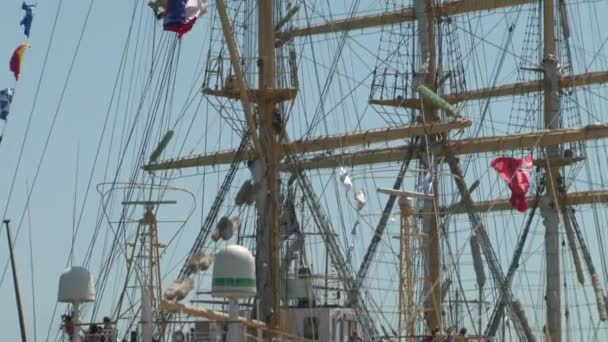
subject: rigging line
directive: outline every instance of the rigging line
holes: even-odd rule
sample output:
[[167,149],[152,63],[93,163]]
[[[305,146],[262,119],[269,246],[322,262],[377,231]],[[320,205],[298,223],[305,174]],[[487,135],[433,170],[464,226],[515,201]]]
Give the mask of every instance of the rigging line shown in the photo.
[[527,221],[516,247],[510,266],[503,282],[500,286],[499,298],[497,299],[498,304],[495,308],[488,323],[484,334],[488,336],[496,336],[499,326],[505,311],[506,301],[511,299],[508,294],[512,282],[520,262],[521,257],[523,253],[524,246],[532,225],[534,217],[539,205],[541,197],[546,185],[545,183],[544,176],[542,176],[537,186],[535,197],[536,200],[531,212],[529,213]]
[[[102,259],[102,269],[99,274],[103,274],[103,271],[107,273],[109,268],[111,267],[112,259],[115,255],[112,253],[108,253],[108,261],[104,262]],[[128,258],[127,254],[129,253],[126,247],[120,246],[116,243],[113,243],[111,248],[113,250],[118,247],[124,256]],[[117,240],[120,238],[120,234],[121,230],[124,234],[124,230],[113,229],[110,224],[110,229]],[[111,195],[112,192],[116,190],[116,188],[113,188],[101,194],[102,200],[108,195],[112,196]],[[124,183],[124,188],[120,187],[117,189],[130,189],[134,188],[133,183]],[[103,214],[106,219],[110,222],[110,218],[106,210],[106,205],[103,208]],[[106,278],[104,277],[102,281],[103,283],[101,292],[105,291]],[[137,232],[136,234],[133,236],[137,236]],[[106,203],[109,201],[105,201]]]
[[[189,212],[186,218],[182,221],[179,222],[183,223],[180,226],[167,242],[165,245],[166,249],[165,247],[160,254],[161,259],[167,252],[169,247],[179,236],[180,238],[187,223],[194,213],[194,211],[196,208],[196,198],[195,194],[190,191],[183,189],[171,187],[167,185],[163,186],[163,190],[170,190],[181,191],[189,194],[192,200],[193,206]],[[176,250],[174,250],[172,255],[169,259],[168,264],[170,264],[175,256]],[[168,276],[168,272],[163,278],[163,279]]]
[[[313,129],[318,123],[313,122],[322,120],[324,118],[319,118],[320,113],[326,111],[324,110],[326,96],[334,75],[337,70],[336,65],[340,61],[344,46],[348,37],[348,32],[344,31],[341,35],[337,50],[332,61],[332,64],[330,68],[330,72],[322,89],[320,85],[318,70],[316,66],[316,56],[314,47],[312,41],[312,37],[309,36],[309,42],[312,51],[315,68],[315,77],[317,81],[317,87],[320,93],[320,100],[318,104],[310,126],[305,135],[306,136],[311,134]],[[353,16],[359,5],[360,1],[356,0],[351,7],[351,12],[350,16]],[[308,17],[308,12],[305,6],[305,12]],[[326,126],[325,128],[327,134],[328,134]]]
[[[30,262],[31,293],[32,297],[32,306],[33,326],[34,342],[37,342],[37,326],[36,303],[36,298],[35,291],[36,285],[34,267],[34,262],[32,237],[31,228],[31,211],[29,207],[27,211],[28,229],[29,250]],[[29,182],[30,181],[26,180],[26,190],[29,189]]]
[[73,207],[72,230],[72,234],[71,241],[70,254],[69,258],[71,262],[70,261],[70,266],[72,266],[74,257],[73,258],[74,249],[74,245],[76,237],[76,211],[77,203],[78,185],[79,165],[80,143],[78,141],[77,148],[76,156],[75,177],[75,182],[73,198]]
[[[160,96],[156,104],[156,108],[151,116],[149,116],[144,128],[144,138],[139,149],[139,158],[136,159],[131,179],[135,180],[140,172],[140,167],[144,160],[143,156],[145,151],[146,143],[150,139],[154,121],[160,107]],[[175,41],[174,39],[173,49],[171,49],[170,54],[171,59],[169,65],[166,69],[164,77],[159,83],[159,95],[163,90],[163,85],[170,82],[171,71],[173,64],[173,60],[175,49]],[[107,263],[105,269],[106,276],[104,276],[100,292],[101,294],[105,293],[108,278],[107,275],[110,271],[110,269],[112,262]],[[100,306],[94,304],[93,314],[95,314],[100,307]],[[118,257],[114,255],[110,255],[110,261]],[[115,238],[115,242],[112,249],[115,247],[118,242]],[[129,193],[134,193],[130,188]],[[165,107],[167,100],[165,96]],[[169,86],[166,90],[169,91]],[[143,193],[144,190],[139,190]],[[125,213],[124,209],[122,213]]]
[[[141,113],[141,109],[143,108],[143,102],[144,98],[142,97],[135,119],[131,128],[131,132],[130,133],[122,155],[119,160],[119,164],[116,172],[114,178],[113,183],[116,183],[117,178],[119,175],[122,164],[132,137],[135,130],[138,119]],[[111,248],[109,259],[110,257],[109,262],[105,264],[101,271],[104,281],[102,282],[100,294],[104,292],[107,277],[108,272],[109,273],[113,258],[112,252],[116,247],[118,243],[119,236],[116,234]],[[148,83],[146,85],[144,89],[144,94],[146,93],[151,85],[153,79],[153,75],[149,75]],[[136,165],[133,175],[131,179],[135,179],[135,177],[139,169]],[[127,198],[131,197],[134,191],[129,190],[127,194]],[[127,209],[123,208],[121,216],[123,218],[126,214],[126,210]],[[92,248],[94,244],[95,238],[89,248],[89,252],[92,253]],[[96,311],[99,307],[97,306],[93,309]],[[96,235],[99,229],[99,225],[96,230]],[[107,276],[103,276],[104,272]],[[89,257],[93,255],[90,253]]]
[[[31,110],[26,127],[26,132],[24,136],[18,160],[13,177],[13,180],[10,188],[7,203],[3,215],[5,218],[7,212],[16,176],[18,171],[26,141],[27,141],[28,133],[36,104],[42,81],[46,68],[51,46],[54,39],[55,31],[59,16],[63,0],[59,0],[59,3],[51,31],[51,35],[43,63],[41,74],[38,81]],[[46,341],[48,342],[53,324],[51,319],[48,328]],[[54,306],[53,312],[51,317],[55,317],[56,312],[58,305],[57,301]],[[2,282],[2,279],[0,279],[0,286]]]
[[[173,70],[168,70],[168,77],[167,82],[168,86],[166,90],[165,102],[164,102],[161,116],[167,117],[167,127],[169,123],[172,110],[175,90],[175,82],[179,63],[179,59],[181,47],[181,43],[178,42],[177,59],[175,62],[172,60],[170,65],[174,66]],[[145,142],[142,145],[141,156],[145,159],[145,147],[149,144],[145,143],[151,139],[151,133],[153,128],[154,118],[150,122],[150,134],[145,138]],[[149,195],[151,200],[152,193],[152,189],[154,186],[154,176],[152,173],[151,177],[151,181],[152,181]],[[158,201],[164,196],[166,188],[164,188],[163,191],[158,194]],[[159,130],[159,140],[162,133],[162,126]],[[167,111],[169,111],[169,115],[165,115]],[[163,119],[161,117],[161,126],[163,125],[162,123]],[[160,179],[160,183],[162,183],[164,179]],[[142,173],[143,177],[145,177],[145,173]],[[158,188],[162,187],[159,183]],[[158,211],[158,207],[155,209]]]
[[[200,81],[203,76],[203,73],[194,73],[199,76],[193,76],[192,82],[190,88],[190,92],[187,98],[191,98],[182,108],[179,115],[174,124],[173,127],[175,129],[177,125],[181,120],[185,114],[197,97],[202,100],[203,96],[200,96],[196,90],[200,90],[200,87],[197,87],[196,84],[200,84]],[[200,69],[203,64],[203,53],[202,53],[204,45],[201,45],[201,49],[199,53],[199,59],[196,65],[196,70]]]
[[[17,231],[14,240],[15,242],[19,235],[27,208],[31,199],[31,196],[35,188],[38,176],[42,167],[44,160],[55,125],[59,112],[70,78],[78,53],[88,22],[94,1],[95,0],[91,0],[88,9],[83,25],[81,29],[81,33],[74,52],[68,71],[55,113],[54,113],[50,128],[46,137],[42,154],[39,160],[31,188],[27,195],[25,206],[20,217]],[[0,286],[2,283],[8,266],[8,262],[7,260],[2,275],[0,278]],[[10,200],[6,202],[5,212],[5,216]],[[10,198],[13,186],[9,192],[9,200]],[[15,171],[15,178],[18,169],[18,166]],[[14,177],[13,184],[14,184],[15,179]]]
[[[452,263],[454,268],[456,268],[454,265],[458,264],[467,246],[467,242],[471,239],[472,235],[473,234],[469,234],[466,242],[464,243],[462,247],[459,252],[457,247],[456,250],[456,254],[454,254],[454,249],[448,238],[444,239],[447,249],[447,253]],[[443,235],[447,237],[449,236],[448,232],[448,228],[449,220],[445,219],[441,224],[440,228]],[[466,299],[465,292],[461,277],[456,269],[456,279],[458,283],[459,288],[463,295],[464,299]],[[472,310],[468,301],[465,300],[464,305],[470,320],[474,322]]]
[[[113,178],[112,184],[115,184],[120,173],[121,168],[124,161],[124,157],[126,156],[127,150],[136,127],[137,122],[141,114],[144,104],[144,99],[152,84],[153,78],[153,74],[149,74],[148,79],[144,87],[143,94],[137,109],[135,117],[132,124],[128,138],[125,145],[120,148],[124,150],[120,155],[117,168],[115,174]],[[86,261],[92,254],[92,248],[94,244],[95,240],[93,240],[89,248],[88,255],[85,259]],[[101,225],[101,221],[98,221],[98,226],[97,224],[96,230],[98,230],[100,225]],[[110,157],[110,154],[108,154],[108,161]],[[127,196],[128,198],[130,195],[130,191]],[[123,145],[122,141],[120,145]],[[123,211],[123,215],[125,214]]]
[[589,71],[592,65],[595,61],[600,55],[600,53],[604,48],[608,42],[608,36],[603,42],[599,48],[598,48],[596,53],[595,54],[592,59],[584,69],[585,71]]
[[[338,107],[343,106],[344,102],[352,97],[351,95],[362,86],[365,86],[370,76],[372,76],[374,72],[370,72],[370,73],[359,81],[358,81],[354,88],[350,87],[350,91],[345,95],[343,95],[339,101],[332,107],[323,114],[324,115],[317,120],[325,120],[335,109],[336,111]],[[360,124],[362,120],[362,115],[358,120],[358,124]],[[350,79],[346,76],[347,81]],[[308,134],[310,133],[305,133]]]
[[508,50],[489,40],[485,37],[480,36],[469,30],[464,27],[459,27],[462,31],[470,35],[474,38],[479,39],[480,41],[485,43],[513,57],[517,59],[521,57],[515,54],[515,53]]
[[[238,157],[249,145],[250,134],[250,130],[245,130],[242,137],[238,151],[222,184],[209,211],[209,213],[203,225],[202,225],[198,235],[178,275],[177,280],[181,281],[187,277],[190,273],[189,268],[189,261],[192,257],[192,256],[203,248],[216,218],[221,206],[225,199],[226,194],[235,177],[239,162]],[[163,316],[163,322],[167,322],[171,319],[172,315],[165,313]],[[160,329],[161,336],[163,334],[166,328],[166,324],[163,323]]]
[[[106,159],[106,164],[103,177],[102,179],[107,179],[110,166],[110,158],[114,143],[114,136],[116,132],[116,127],[118,115],[118,106],[120,100],[125,73],[121,71],[126,65],[128,47],[130,46],[130,41],[132,33],[132,27],[130,27],[125,43],[121,60],[120,67],[117,73],[111,98],[108,105],[108,110],[106,114],[109,118],[117,86],[120,81],[120,88],[118,91],[119,94],[117,102],[117,107],[114,116],[114,121],[109,139],[110,143],[108,149],[108,155]],[[103,203],[100,203],[95,226],[95,236],[101,227],[101,223],[103,219]],[[127,94],[126,108],[128,110],[131,99],[131,88],[134,76],[134,72],[131,72],[129,87]],[[85,263],[88,258],[89,251],[92,252],[92,248],[94,245],[94,241],[91,241],[89,248],[85,257]],[[104,242],[103,252],[106,250],[107,240],[109,233],[106,231]],[[123,133],[126,126],[126,121],[123,121]],[[136,56],[138,50],[137,48],[138,44],[136,44]],[[139,38],[139,28],[137,35]],[[134,66],[135,64],[136,58],[134,58]],[[104,259],[103,253],[101,258]],[[100,139],[100,145],[101,143],[101,137]]]
[[[511,43],[515,27],[513,23],[509,28],[509,32],[507,38],[505,42],[505,47],[501,54],[492,85],[491,87],[495,88],[498,83],[499,79],[506,57],[506,51],[508,47]],[[488,112],[491,100],[489,97],[485,102],[483,110],[481,116],[479,120],[479,124],[473,136],[478,136],[482,128],[482,123],[483,123]],[[466,174],[466,167],[465,172]],[[519,11],[518,16],[519,16]]]
[[[38,80],[36,89],[32,103],[32,107],[28,119],[24,136],[22,142],[12,179],[4,210],[3,216],[5,219],[7,214],[14,187],[22,158],[24,149],[28,138],[35,107],[37,103],[38,97],[42,83],[43,78],[45,74],[46,68],[51,47],[54,40],[55,32],[61,9],[63,0],[59,0],[59,1],[52,28],[43,63],[41,73]],[[0,230],[0,237],[2,233],[2,230]],[[0,285],[3,283],[0,280]]]
[[[396,195],[390,195],[386,203],[381,217],[371,241],[356,276],[356,291],[360,288],[364,281],[379,243],[382,239],[386,225],[388,222],[397,197]],[[403,180],[408,169],[410,163],[414,155],[414,143],[415,145],[420,138],[416,137],[410,140],[410,144],[411,148],[408,149],[399,171],[398,175],[393,185],[393,189],[399,189],[403,183]]]
[[[99,141],[93,162],[93,166],[92,166],[80,211],[77,223],[74,228],[72,246],[70,252],[69,262],[71,262],[74,246],[74,241],[79,230],[82,220],[89,193],[92,183],[94,174],[103,143],[103,138],[105,134],[110,117],[111,105],[114,99],[117,89],[118,80],[127,58],[127,51],[130,41],[133,25],[133,19],[135,15],[135,8],[134,6],[131,18],[131,22],[123,49],[123,54],[115,80],[113,89],[104,121],[99,138]],[[110,143],[114,142],[112,139]]]
[[[196,114],[199,110],[202,103],[203,98],[200,96],[196,109],[186,133],[186,137],[183,142],[179,150],[178,155],[181,155],[185,147],[187,138],[190,134],[190,132],[193,126],[193,123],[196,118]],[[166,179],[167,186],[164,188],[162,193],[159,193],[159,201],[164,195],[167,188],[168,190],[168,184],[170,180],[171,175],[175,170],[171,170],[168,177]],[[175,233],[173,238],[167,244],[168,246],[180,232],[182,232],[185,226],[185,222],[180,229]],[[188,101],[187,107],[182,110],[185,115],[187,108],[191,105],[195,98],[196,97],[192,97],[192,100]],[[175,81],[177,73],[177,66],[175,69],[172,99],[174,95]],[[181,115],[174,124],[174,129],[181,117]],[[176,62],[176,65],[179,65],[179,50],[178,52],[178,62]],[[186,220],[187,222],[192,214],[192,212]],[[163,252],[163,255],[166,250],[166,248]],[[154,174],[151,173],[153,178]],[[163,180],[161,177],[161,183]],[[180,47],[181,50],[181,44]]]
[[[169,76],[168,83],[169,83],[166,91],[167,92],[165,100],[166,101],[163,108],[162,115],[167,117],[167,127],[169,126],[169,122],[173,111],[173,103],[175,99],[175,87],[177,78],[177,74],[181,52],[181,40],[176,41],[177,49],[177,55],[175,61],[172,60],[173,69],[172,72]],[[159,132],[159,141],[162,136],[163,132]],[[168,110],[169,114],[165,115]]]

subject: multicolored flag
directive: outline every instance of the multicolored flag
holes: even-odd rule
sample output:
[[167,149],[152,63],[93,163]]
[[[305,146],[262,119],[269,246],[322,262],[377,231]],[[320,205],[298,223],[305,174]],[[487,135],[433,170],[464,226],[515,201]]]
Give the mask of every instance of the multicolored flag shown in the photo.
[[206,12],[209,5],[208,0],[167,0],[165,11],[164,23],[163,24],[165,31],[177,32],[179,40],[186,33],[190,31],[195,23],[198,17]]
[[26,49],[31,47],[30,43],[24,42],[23,42],[15,49],[12,56],[10,60],[10,69],[13,73],[15,77],[16,81],[17,79],[18,81],[21,68],[21,66],[24,55]]
[[506,181],[509,188],[511,189],[512,193],[510,200],[511,205],[520,212],[526,211],[528,207],[528,204],[526,195],[529,189],[532,169],[532,155],[528,154],[525,158],[501,157],[497,157],[491,162],[491,166],[497,171],[502,179]]
[[19,24],[24,27],[24,34],[29,38],[31,26],[33,21],[33,13],[32,8],[36,6],[37,5],[29,5],[25,3],[27,2],[23,2],[21,7],[25,12],[24,16]]

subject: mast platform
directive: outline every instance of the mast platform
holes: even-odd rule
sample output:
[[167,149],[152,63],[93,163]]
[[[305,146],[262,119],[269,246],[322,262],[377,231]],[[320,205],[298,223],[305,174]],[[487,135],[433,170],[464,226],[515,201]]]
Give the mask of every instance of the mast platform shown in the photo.
[[[248,89],[247,91],[250,101],[257,104],[264,103],[274,103],[294,100],[298,93],[298,88],[270,88],[268,89]],[[209,96],[229,98],[230,99],[240,100],[241,96],[237,88],[218,89],[204,88],[201,93]]]

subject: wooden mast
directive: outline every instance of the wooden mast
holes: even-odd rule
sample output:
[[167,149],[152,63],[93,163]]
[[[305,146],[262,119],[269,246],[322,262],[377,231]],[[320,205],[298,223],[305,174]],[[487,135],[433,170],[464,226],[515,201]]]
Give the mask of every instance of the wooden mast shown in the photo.
[[[279,274],[280,248],[279,233],[279,207],[278,198],[280,189],[279,184],[280,133],[273,126],[276,108],[276,101],[269,97],[269,100],[258,104],[258,111],[261,141],[264,150],[263,157],[266,171],[265,180],[256,201],[256,205],[258,212],[258,223],[256,235],[256,271],[258,296],[261,313],[260,319],[266,322],[272,329],[279,326],[280,293]],[[259,71],[259,88],[261,92],[274,89],[276,82],[275,70],[274,21],[274,0],[258,0],[258,21],[259,29],[258,33],[259,55],[258,63]]]
[[[425,293],[428,297],[424,302],[424,314],[427,325],[427,330],[442,329],[441,310],[441,250],[438,217],[434,215],[430,215],[423,218],[423,232],[426,238],[424,253],[425,253]],[[418,25],[418,36],[420,48],[421,67],[419,71],[423,78],[422,83],[430,89],[435,90],[436,64],[435,17],[433,13],[435,0],[416,0],[414,4],[416,18]],[[425,123],[429,121],[440,121],[435,107],[429,105],[422,109],[422,121]],[[436,210],[438,188],[436,178],[433,178],[433,191],[435,198],[431,200],[424,200],[424,210],[435,212]],[[432,159],[430,154],[424,153],[420,158],[421,164],[431,168],[430,160]],[[433,139],[429,136],[428,140]]]
[[[289,99],[295,91],[287,90],[289,96],[274,96],[278,93],[285,93],[278,89],[274,89],[276,83],[275,68],[273,0],[258,0],[258,47],[259,89],[253,92],[247,89],[241,69],[240,60],[225,5],[224,0],[218,0],[217,6],[224,34],[229,49],[232,66],[235,72],[240,97],[254,143],[255,150],[247,154],[248,160],[257,159],[264,173],[256,199],[256,206],[258,217],[256,236],[256,285],[260,310],[258,318],[264,321],[271,327],[277,327],[279,320],[280,294],[279,281],[279,210],[278,206],[279,184],[279,132],[273,129],[273,120],[277,101]],[[250,107],[249,96],[250,91],[253,95],[257,108],[259,127],[256,126],[255,119]],[[237,93],[219,93],[213,95],[237,98]],[[256,127],[258,128],[260,137],[258,142]]]
[[[559,172],[557,167],[548,167],[546,171],[547,193],[541,207],[541,211],[546,231],[545,236],[546,272],[546,304],[547,326],[552,342],[561,342],[561,297],[560,264],[559,219],[558,209],[560,204],[558,200],[558,182]],[[544,81],[544,128],[549,129],[559,128],[560,120],[559,85],[558,78],[555,33],[554,0],[544,0],[543,7],[544,48],[543,57]],[[555,144],[546,148],[546,158],[556,157],[559,153],[559,145]]]
[[[543,81],[519,83],[493,89],[481,89],[446,97],[450,102],[454,102],[520,94],[531,92],[544,91],[545,101],[545,131],[536,132],[513,136],[472,138],[459,140],[447,140],[433,151],[439,155],[483,152],[539,146],[548,146],[546,159],[548,190],[541,206],[547,228],[547,257],[553,264],[547,266],[547,294],[548,328],[554,341],[560,341],[561,325],[559,282],[559,238],[558,234],[559,216],[555,209],[558,204],[558,198],[565,203],[579,199],[582,204],[608,201],[608,193],[599,195],[587,194],[558,194],[558,166],[550,164],[550,159],[558,158],[558,144],[568,141],[597,139],[608,137],[608,127],[596,125],[578,129],[559,129],[559,104],[558,91],[559,87],[608,82],[608,73],[602,72],[560,78],[557,71],[554,24],[554,0],[544,0],[545,45],[543,62],[545,77]],[[420,33],[423,56],[432,53],[434,57],[427,60],[424,84],[434,89],[435,66],[434,45],[434,18],[439,15],[452,15],[492,8],[513,6],[533,2],[529,0],[455,0],[433,7],[434,0],[416,0],[416,8],[404,8],[401,13],[388,13],[395,18],[401,15],[400,21],[388,22],[387,17],[375,18],[351,18],[345,23],[335,22],[297,29],[291,35],[309,35],[370,27],[405,21],[424,20]],[[274,221],[279,208],[274,206],[279,189],[277,181],[280,156],[285,154],[285,144],[281,147],[271,127],[272,118],[276,104],[276,99],[273,103],[258,101],[258,117],[268,184],[265,190],[264,210],[260,212],[259,234],[278,231]],[[301,164],[302,168],[321,168],[344,164],[355,165],[367,163],[376,163],[402,160],[404,147],[392,147],[384,149],[306,160]],[[263,42],[275,34],[271,28],[267,36],[263,33],[264,19],[272,24],[273,12],[272,1],[259,0],[260,38],[260,93],[275,86],[274,71],[268,74],[272,81],[266,77],[268,70],[266,48],[272,55],[271,62],[274,69],[274,50]],[[224,160],[232,160],[236,154],[229,150],[216,159],[219,154],[172,161],[146,166],[150,170],[219,164]],[[436,119],[436,114],[417,99],[396,99],[396,106],[421,109],[425,121]],[[487,210],[503,210],[509,206],[506,201],[487,203],[474,203],[469,198],[468,211]],[[301,148],[322,149],[339,141],[329,139],[321,142],[296,142]],[[279,243],[267,236],[266,245],[270,244],[268,256],[271,260],[279,260],[270,256],[278,250]],[[278,278],[272,276],[273,264],[267,263],[270,270],[266,284],[273,284]],[[242,158],[253,158],[255,151],[247,151]],[[428,216],[436,217],[438,212],[434,206],[428,212],[433,214]],[[258,93],[253,99],[269,98]],[[278,306],[278,300],[267,308]],[[552,310],[550,305],[557,305],[557,310]],[[440,254],[436,253],[439,263],[440,272]],[[424,146],[420,146],[418,151],[424,151]],[[271,297],[265,297],[268,302],[272,301]],[[438,222],[433,222],[436,230]],[[557,289],[557,301],[554,296]],[[430,329],[436,327],[429,324]],[[298,153],[307,152],[294,150]]]

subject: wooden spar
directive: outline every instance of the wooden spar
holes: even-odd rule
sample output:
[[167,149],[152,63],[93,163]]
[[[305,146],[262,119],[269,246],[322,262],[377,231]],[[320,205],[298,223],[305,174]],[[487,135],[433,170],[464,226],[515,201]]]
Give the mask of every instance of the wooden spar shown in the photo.
[[[350,30],[354,30],[382,26],[407,22],[411,22],[415,20],[415,10],[412,6],[401,9],[375,14],[336,20],[334,21],[302,27],[295,28],[291,33],[292,37],[332,33]],[[451,16],[480,11],[503,8],[532,3],[535,2],[532,0],[455,0],[435,6],[432,13],[435,17],[446,16]]]
[[392,195],[399,196],[403,198],[412,197],[410,198],[427,199],[434,199],[433,195],[429,195],[422,193],[417,192],[405,191],[398,190],[386,188],[377,188],[377,192]]
[[16,271],[13,248],[12,239],[9,226],[10,220],[6,219],[3,222],[6,227],[8,245],[10,260],[11,264],[15,295],[18,313],[21,337],[22,342],[27,342],[25,323],[23,312],[19,286]]
[[[536,81],[522,82],[489,88],[484,88],[465,92],[457,94],[448,94],[441,97],[449,103],[454,103],[500,97],[521,95],[524,94],[543,91],[544,81]],[[584,86],[604,83],[608,83],[608,71],[599,71],[561,77],[559,79],[559,86],[563,88]],[[420,99],[408,98],[409,99],[397,98],[399,99],[371,100],[368,103],[378,105],[407,108],[420,109]]]
[[[463,119],[459,119],[452,122],[444,123],[437,122],[367,130],[365,131],[299,140],[282,145],[282,152],[284,156],[291,153],[305,153],[331,150],[358,145],[363,145],[381,142],[403,139],[410,137],[437,134],[446,132],[456,129],[461,129],[471,126],[471,121]],[[160,170],[165,169],[166,163],[171,163],[172,167],[168,168],[177,168],[190,167],[231,163],[237,151],[231,150],[213,154],[182,158],[182,159],[151,164],[144,167],[145,170]],[[242,160],[247,160],[254,159],[253,151],[249,150],[243,153]]]
[[283,148],[292,153],[304,153],[331,150],[350,146],[363,145],[394,140],[398,140],[410,137],[439,134],[452,130],[465,128],[471,125],[470,120],[460,119],[447,123],[431,122],[423,124],[410,125],[392,128],[376,129],[350,134],[346,134],[295,141]]
[[[568,206],[585,205],[599,203],[608,203],[608,190],[593,190],[595,191],[575,192],[560,195],[562,204]],[[487,201],[479,201],[475,202],[472,208],[475,212],[505,211],[514,210],[507,197],[503,199],[499,199]],[[439,208],[439,215],[450,214],[465,214],[467,211],[465,204],[459,203],[446,207]],[[537,199],[533,196],[528,196],[528,203],[529,207],[533,207],[537,205]]]
[[[224,322],[229,320],[229,315],[225,313],[200,307],[182,304],[169,301],[163,299],[161,302],[161,307],[163,311],[174,313],[180,313],[196,317],[202,317],[214,321],[220,321]],[[301,337],[282,331],[270,328],[263,322],[256,320],[243,317],[239,317],[238,322],[250,328],[261,329],[266,331],[273,335],[279,336],[283,336],[295,341],[312,342],[311,340]]]
[[[600,124],[595,124],[579,128],[572,128],[548,130],[540,130],[532,132],[505,136],[494,136],[449,140],[448,145],[450,150],[457,155],[500,151],[536,147],[543,147],[558,143],[565,143],[608,138],[608,125]],[[303,170],[314,169],[332,168],[342,165],[357,165],[401,161],[409,146],[402,145],[400,146],[327,156],[319,156],[308,159],[303,159],[299,165]],[[149,171],[229,164],[235,159],[236,150],[228,151],[170,160],[144,166],[144,170]],[[252,150],[246,151],[240,156],[240,160],[250,160],[255,158]],[[443,147],[437,147],[437,154],[444,155]],[[286,165],[282,165],[283,170],[291,169]],[[287,149],[288,145],[284,145],[283,150]]]
[[226,41],[227,46],[230,54],[231,61],[235,74],[237,86],[240,94],[240,97],[245,114],[250,133],[254,144],[254,150],[261,154],[262,149],[258,135],[257,129],[249,100],[248,92],[239,62],[240,60],[237,47],[234,39],[232,27],[231,27],[227,13],[224,0],[218,0],[216,5],[220,19],[221,24]]
[[[593,125],[588,127],[569,129],[541,130],[529,133],[511,135],[460,139],[462,140],[452,140],[447,143],[447,148],[456,155],[489,152],[547,146],[558,143],[566,143],[570,142],[608,138],[608,125]],[[353,166],[358,165],[401,161],[408,148],[408,145],[389,148],[377,149],[337,155],[320,157],[302,160],[298,166],[302,169],[314,169],[333,168],[343,165]],[[436,151],[439,156],[445,155],[445,148],[437,145]]]

